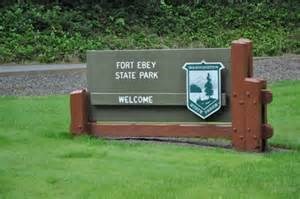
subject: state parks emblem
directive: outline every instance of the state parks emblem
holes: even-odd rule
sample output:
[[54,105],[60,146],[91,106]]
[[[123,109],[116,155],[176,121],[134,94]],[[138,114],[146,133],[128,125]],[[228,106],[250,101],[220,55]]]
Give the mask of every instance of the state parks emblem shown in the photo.
[[221,71],[224,67],[222,63],[218,62],[207,62],[203,61],[199,63],[185,63],[182,69],[186,70],[186,100],[187,108],[194,113],[199,116],[203,119],[205,119],[220,109],[221,105]]

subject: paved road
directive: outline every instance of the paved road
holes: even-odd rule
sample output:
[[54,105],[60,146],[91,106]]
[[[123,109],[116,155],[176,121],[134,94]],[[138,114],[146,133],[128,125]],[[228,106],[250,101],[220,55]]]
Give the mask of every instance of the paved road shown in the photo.
[[6,73],[25,72],[29,72],[48,71],[66,70],[79,69],[84,69],[86,68],[86,64],[46,64],[40,65],[42,64],[37,64],[35,65],[0,65],[0,73]]

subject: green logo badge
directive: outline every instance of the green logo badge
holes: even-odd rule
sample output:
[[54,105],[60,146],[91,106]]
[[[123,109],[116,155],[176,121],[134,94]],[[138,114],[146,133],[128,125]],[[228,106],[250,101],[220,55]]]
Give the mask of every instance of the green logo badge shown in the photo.
[[221,71],[224,67],[222,63],[218,62],[207,62],[203,61],[199,63],[185,63],[182,69],[186,70],[186,97],[187,101],[186,101],[188,109],[203,119],[205,119],[220,109],[221,105]]

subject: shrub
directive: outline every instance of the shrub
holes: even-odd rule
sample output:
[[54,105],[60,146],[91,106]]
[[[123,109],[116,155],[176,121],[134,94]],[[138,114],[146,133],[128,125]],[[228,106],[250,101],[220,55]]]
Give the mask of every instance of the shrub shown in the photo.
[[200,1],[196,4],[183,4],[179,2],[171,1],[150,1],[144,7],[135,1],[131,2],[126,1],[118,6],[114,5],[115,1],[111,4],[96,4],[92,6],[86,3],[79,6],[75,3],[67,4],[68,1],[58,1],[61,3],[47,4],[16,4],[0,8],[0,63],[29,61],[52,62],[71,61],[74,57],[78,57],[84,62],[86,49],[114,49],[163,48],[210,47],[228,47],[232,40],[244,37],[254,40],[254,52],[255,56],[268,55],[278,55],[289,52],[299,53],[300,42],[297,38],[300,18],[299,11],[300,7],[298,3],[287,1],[270,4],[266,1],[255,3],[250,3],[243,1],[237,4],[211,3]]

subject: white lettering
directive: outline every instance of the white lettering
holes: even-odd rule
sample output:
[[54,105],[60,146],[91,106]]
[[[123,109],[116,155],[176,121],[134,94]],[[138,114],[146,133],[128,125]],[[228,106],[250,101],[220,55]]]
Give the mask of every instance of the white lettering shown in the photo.
[[128,61],[126,62],[116,62],[116,68],[119,69],[123,69],[121,70],[126,69],[133,69],[134,65],[134,62],[132,61]]
[[122,104],[152,104],[153,102],[153,96],[119,96],[118,99],[119,103]]
[[139,72],[139,79],[158,79],[158,72]]
[[156,62],[144,61],[138,61],[136,65],[137,65],[137,69],[154,69],[156,65]]
[[151,62],[153,70],[156,66],[156,62]]
[[115,79],[119,80],[122,79],[136,79],[136,72],[115,72]]

